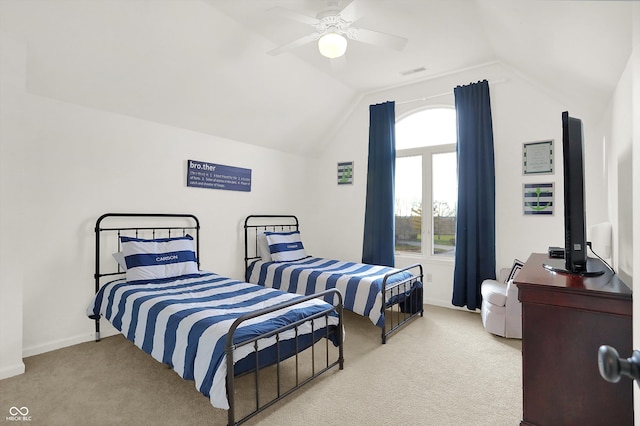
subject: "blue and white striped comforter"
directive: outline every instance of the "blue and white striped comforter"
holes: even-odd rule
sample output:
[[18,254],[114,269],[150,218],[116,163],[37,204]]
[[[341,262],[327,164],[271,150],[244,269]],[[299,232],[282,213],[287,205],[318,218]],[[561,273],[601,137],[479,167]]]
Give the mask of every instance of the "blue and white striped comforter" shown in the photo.
[[[129,284],[123,279],[104,284],[87,309],[87,316],[92,317],[99,314],[108,319],[120,332],[155,359],[170,366],[183,378],[195,381],[195,387],[209,399],[214,407],[229,409],[225,383],[226,371],[226,356],[224,351],[228,329],[238,316],[300,297],[291,294],[242,282],[203,271],[200,277],[183,277],[161,280],[143,284]],[[316,298],[306,302],[243,322],[236,332],[236,342],[262,334],[268,329],[273,330],[283,325],[328,308],[326,303]],[[234,363],[247,356],[254,350],[252,345],[238,347],[234,353]],[[275,343],[275,338],[259,340],[258,346],[260,350]],[[306,323],[298,327],[298,335],[311,332],[311,327]],[[280,333],[280,340],[286,340],[294,336],[293,331]],[[324,327],[324,316],[315,320],[315,329]],[[329,325],[338,324],[338,317],[329,317]]]
[[[396,269],[390,267],[342,261],[312,257],[307,257],[301,260],[285,262],[266,262],[259,260],[252,263],[247,271],[247,278],[248,282],[297,294],[308,295],[331,288],[336,288],[340,290],[343,296],[344,308],[367,317],[377,326],[383,327],[385,319],[384,314],[381,310],[382,303],[382,284],[384,275]],[[405,271],[394,275],[388,279],[387,285],[404,280],[412,276],[411,272]],[[397,291],[391,294],[387,289],[387,306],[397,301],[398,297]],[[408,284],[404,291],[412,291],[411,285],[421,285],[421,283]]]

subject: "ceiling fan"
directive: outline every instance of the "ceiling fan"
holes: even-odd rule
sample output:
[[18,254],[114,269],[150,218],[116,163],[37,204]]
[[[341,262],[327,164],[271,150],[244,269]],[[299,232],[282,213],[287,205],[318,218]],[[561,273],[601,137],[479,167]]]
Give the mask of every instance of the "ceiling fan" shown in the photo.
[[330,0],[326,9],[320,12],[314,17],[303,14],[286,8],[276,7],[271,10],[286,17],[312,26],[316,31],[303,37],[269,51],[269,55],[276,55],[311,42],[318,41],[318,46],[321,54],[330,58],[337,58],[345,53],[348,39],[370,44],[387,47],[399,51],[403,49],[408,40],[403,37],[354,26],[353,23],[362,17],[363,13],[364,2],[360,0],[347,1],[344,6],[340,8],[340,1]]

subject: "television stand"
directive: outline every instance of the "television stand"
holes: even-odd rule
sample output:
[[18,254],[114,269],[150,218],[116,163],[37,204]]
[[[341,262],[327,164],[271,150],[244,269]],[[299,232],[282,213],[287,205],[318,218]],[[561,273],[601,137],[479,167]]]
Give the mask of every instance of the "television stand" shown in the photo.
[[[626,378],[617,383],[610,383],[601,377],[598,366],[598,350],[601,345],[607,345],[617,348],[622,357],[630,356],[632,352],[632,292],[608,267],[603,275],[588,277],[571,274],[553,273],[542,266],[552,261],[547,254],[533,253],[514,280],[518,288],[518,297],[522,304],[522,364],[523,386],[523,417],[520,425],[617,425],[632,426],[634,422],[633,401],[633,381]],[[588,258],[588,263],[594,263],[590,270],[607,268],[599,259]]]
[[573,272],[566,269],[566,264],[564,259],[559,259],[551,258],[544,262],[543,267],[549,271],[564,274],[576,275],[586,277],[592,277],[602,275],[605,273],[605,270],[601,268],[601,264],[595,262],[594,259],[587,259],[586,270],[578,272]]

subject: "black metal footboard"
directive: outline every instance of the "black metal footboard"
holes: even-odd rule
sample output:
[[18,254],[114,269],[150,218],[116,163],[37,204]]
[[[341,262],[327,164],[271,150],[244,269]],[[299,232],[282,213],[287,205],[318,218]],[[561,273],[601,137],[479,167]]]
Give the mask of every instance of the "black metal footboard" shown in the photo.
[[[423,303],[423,269],[421,264],[414,264],[385,275],[382,285],[382,290],[383,302],[381,308],[381,312],[384,316],[385,320],[382,328],[381,339],[383,344],[386,343],[387,337],[396,331],[402,326],[418,316],[423,316],[424,312]],[[394,276],[407,271],[412,272],[412,276],[400,281],[391,283],[387,282]]]
[[[341,293],[334,288],[323,292],[298,299],[244,315],[235,320],[228,333],[225,350],[227,361],[227,373],[226,377],[227,395],[229,403],[228,418],[228,425],[238,425],[248,420],[325,372],[336,366],[342,371],[344,362],[343,355],[343,309]],[[267,333],[241,342],[234,342],[234,335],[238,327],[245,321],[315,298],[323,298],[328,295],[333,295],[334,304],[330,308]],[[236,376],[234,357],[234,350],[247,345],[253,345],[252,360],[254,364],[253,373],[255,384],[255,406],[239,420],[236,420],[235,384]],[[275,346],[276,392],[275,396],[265,401],[261,401],[259,375],[262,365],[260,361],[260,353],[258,341],[270,338],[275,339]],[[295,369],[295,381],[293,385],[285,389],[281,380],[281,365],[284,359],[294,359],[294,366],[287,366]],[[300,365],[299,354],[306,349],[311,351],[311,374],[303,378],[299,375]],[[299,333],[299,327],[305,323],[310,323],[311,329],[311,335],[305,335],[306,339],[312,343],[310,347],[302,342],[303,338]],[[316,346],[324,337],[324,359],[320,366],[316,366]],[[288,331],[293,331],[294,337],[288,340],[288,349],[283,348],[285,342],[280,340],[281,334]],[[330,360],[330,352],[329,343],[331,339],[337,347],[337,356],[336,360]],[[333,313],[337,314],[339,320],[337,326],[328,327],[328,318]]]

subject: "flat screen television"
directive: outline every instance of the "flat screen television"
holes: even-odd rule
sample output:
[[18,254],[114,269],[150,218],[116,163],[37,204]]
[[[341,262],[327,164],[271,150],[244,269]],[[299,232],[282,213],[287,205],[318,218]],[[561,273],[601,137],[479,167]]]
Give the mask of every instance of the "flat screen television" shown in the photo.
[[598,275],[604,273],[597,264],[587,261],[586,217],[585,204],[583,134],[583,128],[581,119],[571,117],[565,110],[562,114],[562,129],[564,188],[564,226],[565,232],[564,265],[555,261],[549,262],[545,267],[556,272],[584,275]]

